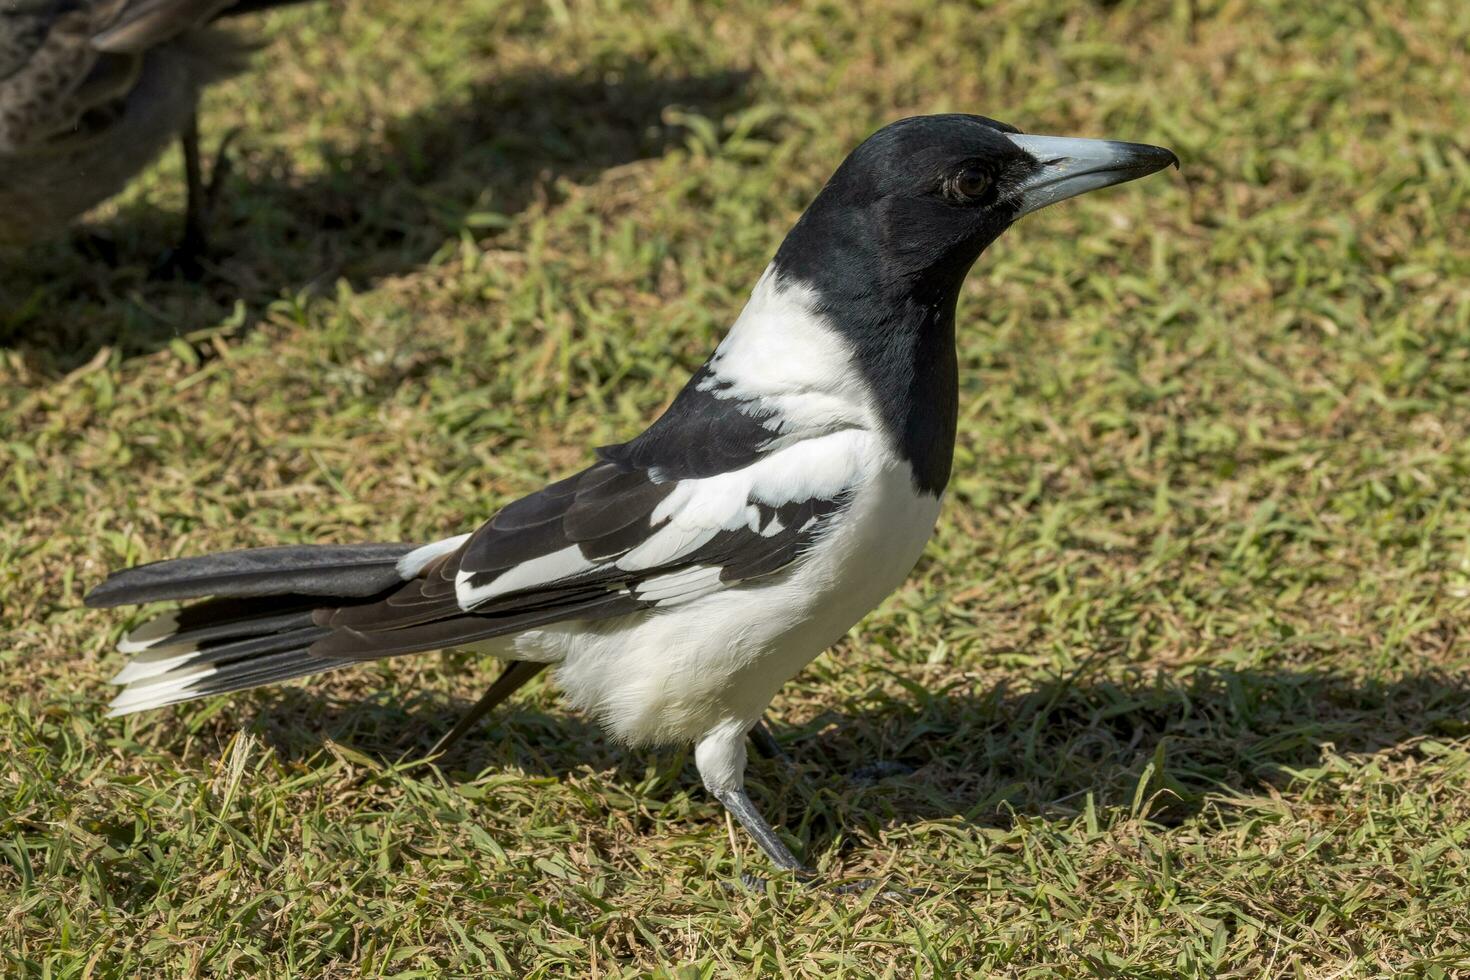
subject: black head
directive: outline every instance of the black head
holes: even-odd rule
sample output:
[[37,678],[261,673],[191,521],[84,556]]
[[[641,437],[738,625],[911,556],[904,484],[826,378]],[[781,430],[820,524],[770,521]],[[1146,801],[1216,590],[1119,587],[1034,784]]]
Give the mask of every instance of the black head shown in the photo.
[[1178,161],[1172,152],[1158,147],[1103,140],[1026,136],[1010,125],[979,115],[945,114],[906,118],[882,128],[857,147],[839,167],[782,246],[776,261],[782,271],[812,282],[815,267],[851,272],[863,293],[878,285],[887,291],[954,294],[978,255],[1020,216],[1067,197],[1148,174]]
[[982,116],[951,114],[907,118],[877,131],[847,157],[786,238],[774,259],[775,274],[813,288],[826,320],[845,336],[900,452],[910,460],[918,489],[938,494],[948,480],[956,425],[957,393],[954,314],[961,283],[980,253],[1020,216],[1076,194],[1140,177],[1179,162],[1172,152],[1158,147],[1110,141],[1022,135],[1013,127]]

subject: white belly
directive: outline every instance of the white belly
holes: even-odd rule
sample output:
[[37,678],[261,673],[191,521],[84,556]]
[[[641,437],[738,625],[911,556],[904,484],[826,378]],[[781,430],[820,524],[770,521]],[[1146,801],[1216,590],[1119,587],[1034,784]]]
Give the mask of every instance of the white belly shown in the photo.
[[908,465],[879,452],[880,465],[855,493],[846,511],[805,557],[785,571],[682,604],[595,623],[569,623],[524,633],[492,651],[502,656],[560,664],[556,677],[571,704],[593,713],[612,737],[628,743],[689,742],[730,720],[754,724],[781,685],[846,632],[907,577],[931,534],[940,509],[940,500],[914,491]]

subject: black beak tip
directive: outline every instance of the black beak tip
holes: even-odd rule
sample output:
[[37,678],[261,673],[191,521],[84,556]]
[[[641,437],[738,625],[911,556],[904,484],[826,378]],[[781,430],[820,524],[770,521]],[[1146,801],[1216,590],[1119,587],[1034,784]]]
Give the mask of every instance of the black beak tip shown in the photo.
[[1142,144],[1139,148],[1143,151],[1141,155],[1150,167],[1150,172],[1157,172],[1172,166],[1177,170],[1182,169],[1179,157],[1171,150],[1165,147],[1146,144]]

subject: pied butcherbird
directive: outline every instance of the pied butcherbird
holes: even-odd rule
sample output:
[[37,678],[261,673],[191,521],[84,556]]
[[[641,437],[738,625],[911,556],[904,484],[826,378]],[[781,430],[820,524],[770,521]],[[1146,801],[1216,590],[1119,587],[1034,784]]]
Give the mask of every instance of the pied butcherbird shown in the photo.
[[345,667],[357,662],[454,647],[484,652],[505,662],[504,673],[453,735],[548,665],[569,703],[593,715],[614,740],[631,745],[691,743],[702,781],[782,869],[804,868],[759,812],[745,789],[746,740],[779,688],[904,581],[934,529],[953,461],[958,397],[955,315],[961,284],[980,253],[1020,217],[1059,200],[1154,173],[1178,160],[1168,149],[1135,143],[1029,135],[979,115],[947,114],[902,119],[875,132],[848,156],[788,234],[726,337],[659,418],[629,442],[598,449],[591,465],[495,512],[479,529],[425,544],[312,545],[267,548],[166,561],[115,573],[86,597],[92,606],[198,599],[132,630],[118,647],[133,657],[120,674],[112,714],[123,714]]

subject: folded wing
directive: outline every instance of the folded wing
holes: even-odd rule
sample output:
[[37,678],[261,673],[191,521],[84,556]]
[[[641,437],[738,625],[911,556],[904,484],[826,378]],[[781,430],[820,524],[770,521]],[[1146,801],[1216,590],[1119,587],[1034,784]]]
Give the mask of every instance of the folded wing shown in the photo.
[[332,632],[312,647],[314,655],[361,659],[474,642],[568,619],[598,619],[680,603],[778,571],[795,561],[846,504],[850,486],[781,486],[757,466],[705,479],[658,481],[649,471],[605,460],[572,477],[507,506],[473,534],[425,563],[416,577],[376,602],[318,611],[316,622]]

